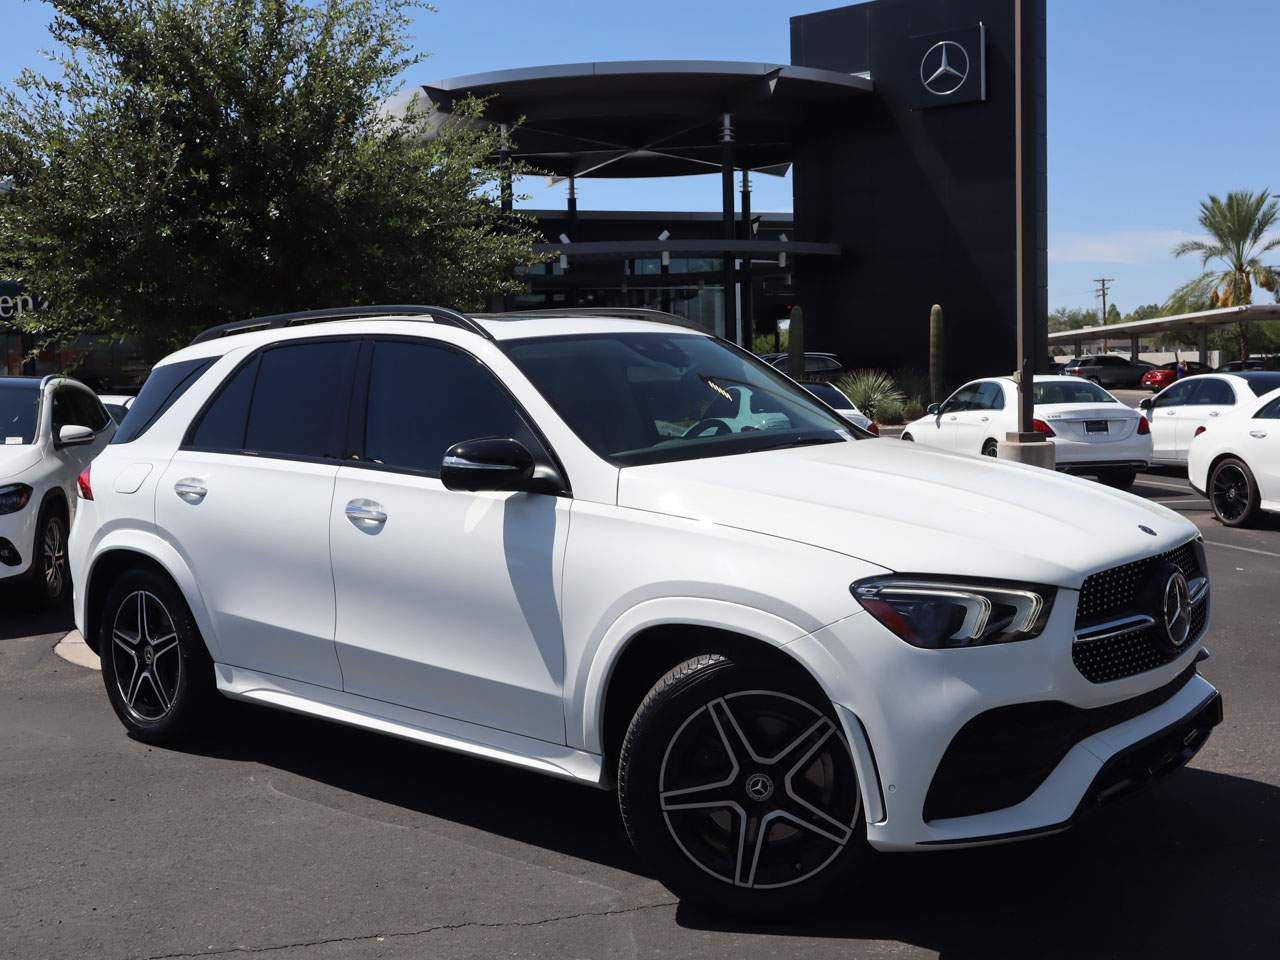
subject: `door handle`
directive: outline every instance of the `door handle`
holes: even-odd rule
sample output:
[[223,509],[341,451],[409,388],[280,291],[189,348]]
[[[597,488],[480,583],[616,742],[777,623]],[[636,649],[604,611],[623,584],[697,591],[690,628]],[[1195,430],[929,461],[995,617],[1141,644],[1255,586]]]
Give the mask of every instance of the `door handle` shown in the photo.
[[192,505],[198,505],[204,500],[208,492],[202,481],[196,478],[186,478],[176,482],[174,488],[177,496]]
[[383,528],[388,518],[381,505],[373,501],[365,499],[353,499],[345,506],[345,514],[349,521],[358,529],[367,533],[377,533]]
[[981,422],[987,422],[989,421],[989,417],[987,416],[983,416],[979,418]]
[[1210,418],[1211,417],[1217,417],[1221,414],[1220,413],[1219,411],[1213,411],[1209,413]]
[[1263,430],[1249,430],[1249,435],[1254,438],[1261,439],[1267,437],[1267,432]]

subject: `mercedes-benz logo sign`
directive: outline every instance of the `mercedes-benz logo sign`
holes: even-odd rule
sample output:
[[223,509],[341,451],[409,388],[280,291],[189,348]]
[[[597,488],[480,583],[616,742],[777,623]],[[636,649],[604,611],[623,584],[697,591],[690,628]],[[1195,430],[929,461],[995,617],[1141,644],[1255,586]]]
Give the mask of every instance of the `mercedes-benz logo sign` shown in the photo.
[[1186,643],[1190,630],[1191,605],[1189,589],[1185,576],[1179,571],[1169,575],[1164,588],[1163,613],[1164,624],[1168,640],[1174,648],[1179,648]]
[[760,802],[768,799],[773,791],[773,784],[770,778],[762,773],[754,773],[747,778],[745,785],[746,792],[751,799]]
[[920,76],[922,84],[929,92],[939,96],[947,96],[957,91],[964,83],[970,71],[970,58],[964,47],[955,41],[945,40],[937,43],[928,50],[921,61]]

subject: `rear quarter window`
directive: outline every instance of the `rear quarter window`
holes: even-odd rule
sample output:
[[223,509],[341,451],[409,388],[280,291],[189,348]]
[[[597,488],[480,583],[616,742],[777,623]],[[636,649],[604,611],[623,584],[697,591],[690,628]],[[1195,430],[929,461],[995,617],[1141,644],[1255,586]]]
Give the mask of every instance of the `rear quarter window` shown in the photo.
[[165,411],[185,393],[218,358],[208,357],[162,365],[153,370],[129,410],[111,442],[115,444],[129,443],[141,436],[156,422]]

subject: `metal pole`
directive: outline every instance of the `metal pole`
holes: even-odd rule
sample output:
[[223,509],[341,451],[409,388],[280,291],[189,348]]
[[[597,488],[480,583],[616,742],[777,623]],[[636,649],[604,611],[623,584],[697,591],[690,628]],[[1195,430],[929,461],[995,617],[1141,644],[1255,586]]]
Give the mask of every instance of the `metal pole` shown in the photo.
[[[724,238],[728,241],[734,240],[736,229],[734,218],[734,163],[732,115],[726,112],[722,116],[722,193]],[[735,285],[736,279],[734,256],[730,249],[723,252],[723,266],[724,338],[741,343],[737,320],[737,309]]]
[[1034,375],[1039,361],[1036,357],[1037,290],[1035,228],[1036,204],[1036,130],[1032,112],[1036,96],[1035,82],[1036,28],[1032,0],[1014,0],[1015,50],[1014,60],[1015,88],[1016,290],[1017,307],[1016,311],[1019,391],[1018,414],[1018,440],[1025,442],[1044,438],[1033,431],[1034,406],[1033,393]]
[[[753,267],[751,253],[746,253],[743,258],[742,279],[742,323],[744,344],[749,350],[754,342],[754,324]],[[741,207],[742,239],[752,240],[750,170],[744,167],[742,173]]]
[[1207,367],[1209,362],[1208,353],[1209,352],[1208,339],[1209,330],[1207,325],[1201,325],[1199,332],[1199,362],[1203,365]]
[[[570,237],[578,237],[577,226],[577,209],[576,178],[570,174],[568,182],[567,216],[568,228],[567,232]],[[569,282],[568,298],[570,307],[578,307],[578,293],[576,279],[571,278]]]

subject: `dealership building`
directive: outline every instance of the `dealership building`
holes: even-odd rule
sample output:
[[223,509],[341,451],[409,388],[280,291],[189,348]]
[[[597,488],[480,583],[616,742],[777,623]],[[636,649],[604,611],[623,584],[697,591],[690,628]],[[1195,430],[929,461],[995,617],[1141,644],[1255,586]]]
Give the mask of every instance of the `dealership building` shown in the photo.
[[[1012,370],[1016,355],[1017,273],[1015,163],[1014,0],[875,0],[790,19],[791,64],[703,61],[592,62],[517,68],[442,80],[400,94],[425,96],[443,118],[465,96],[486,97],[486,118],[508,129],[507,152],[567,183],[565,208],[536,211],[550,261],[526,272],[527,292],[507,298],[506,308],[570,306],[644,306],[673,311],[744,344],[753,332],[770,332],[793,305],[803,307],[807,349],[835,351],[857,366],[922,368],[927,358],[930,307],[942,304],[948,333],[947,380]],[[576,183],[583,178],[667,178],[710,173],[722,176],[722,209],[714,213],[577,210]],[[1037,147],[1033,171],[1037,336],[1047,335],[1047,243],[1044,0],[1034,0],[1036,48],[1028,63],[1038,95],[1027,106],[1023,122],[1033,124]],[[752,212],[751,183],[792,171],[793,214]]]
[[[803,307],[806,349],[838,352],[848,364],[900,370],[927,366],[930,306],[942,304],[946,327],[946,380],[1011,371],[1016,359],[1017,278],[1015,136],[1014,0],[874,0],[790,19],[791,64],[715,61],[588,62],[506,69],[410,87],[390,107],[425,96],[441,123],[464,97],[486,98],[486,120],[504,126],[505,153],[566,183],[564,208],[535,211],[548,260],[520,272],[527,288],[491,308],[651,307],[677,313],[727,338],[750,344],[752,332],[771,333],[794,306]],[[1025,63],[1037,92],[1023,108],[1037,148],[1022,192],[1034,243],[1035,358],[1047,356],[1045,0],[1030,0],[1036,47]],[[720,211],[579,211],[575,197],[578,180],[600,178],[672,178],[711,173],[722,178]],[[139,377],[137,358],[119,355],[94,347],[80,358],[80,372],[105,385]],[[792,172],[793,210],[787,214],[751,210],[752,184]],[[9,367],[25,353],[20,338],[10,333],[3,344]],[[63,365],[65,357],[46,355],[40,365]]]

